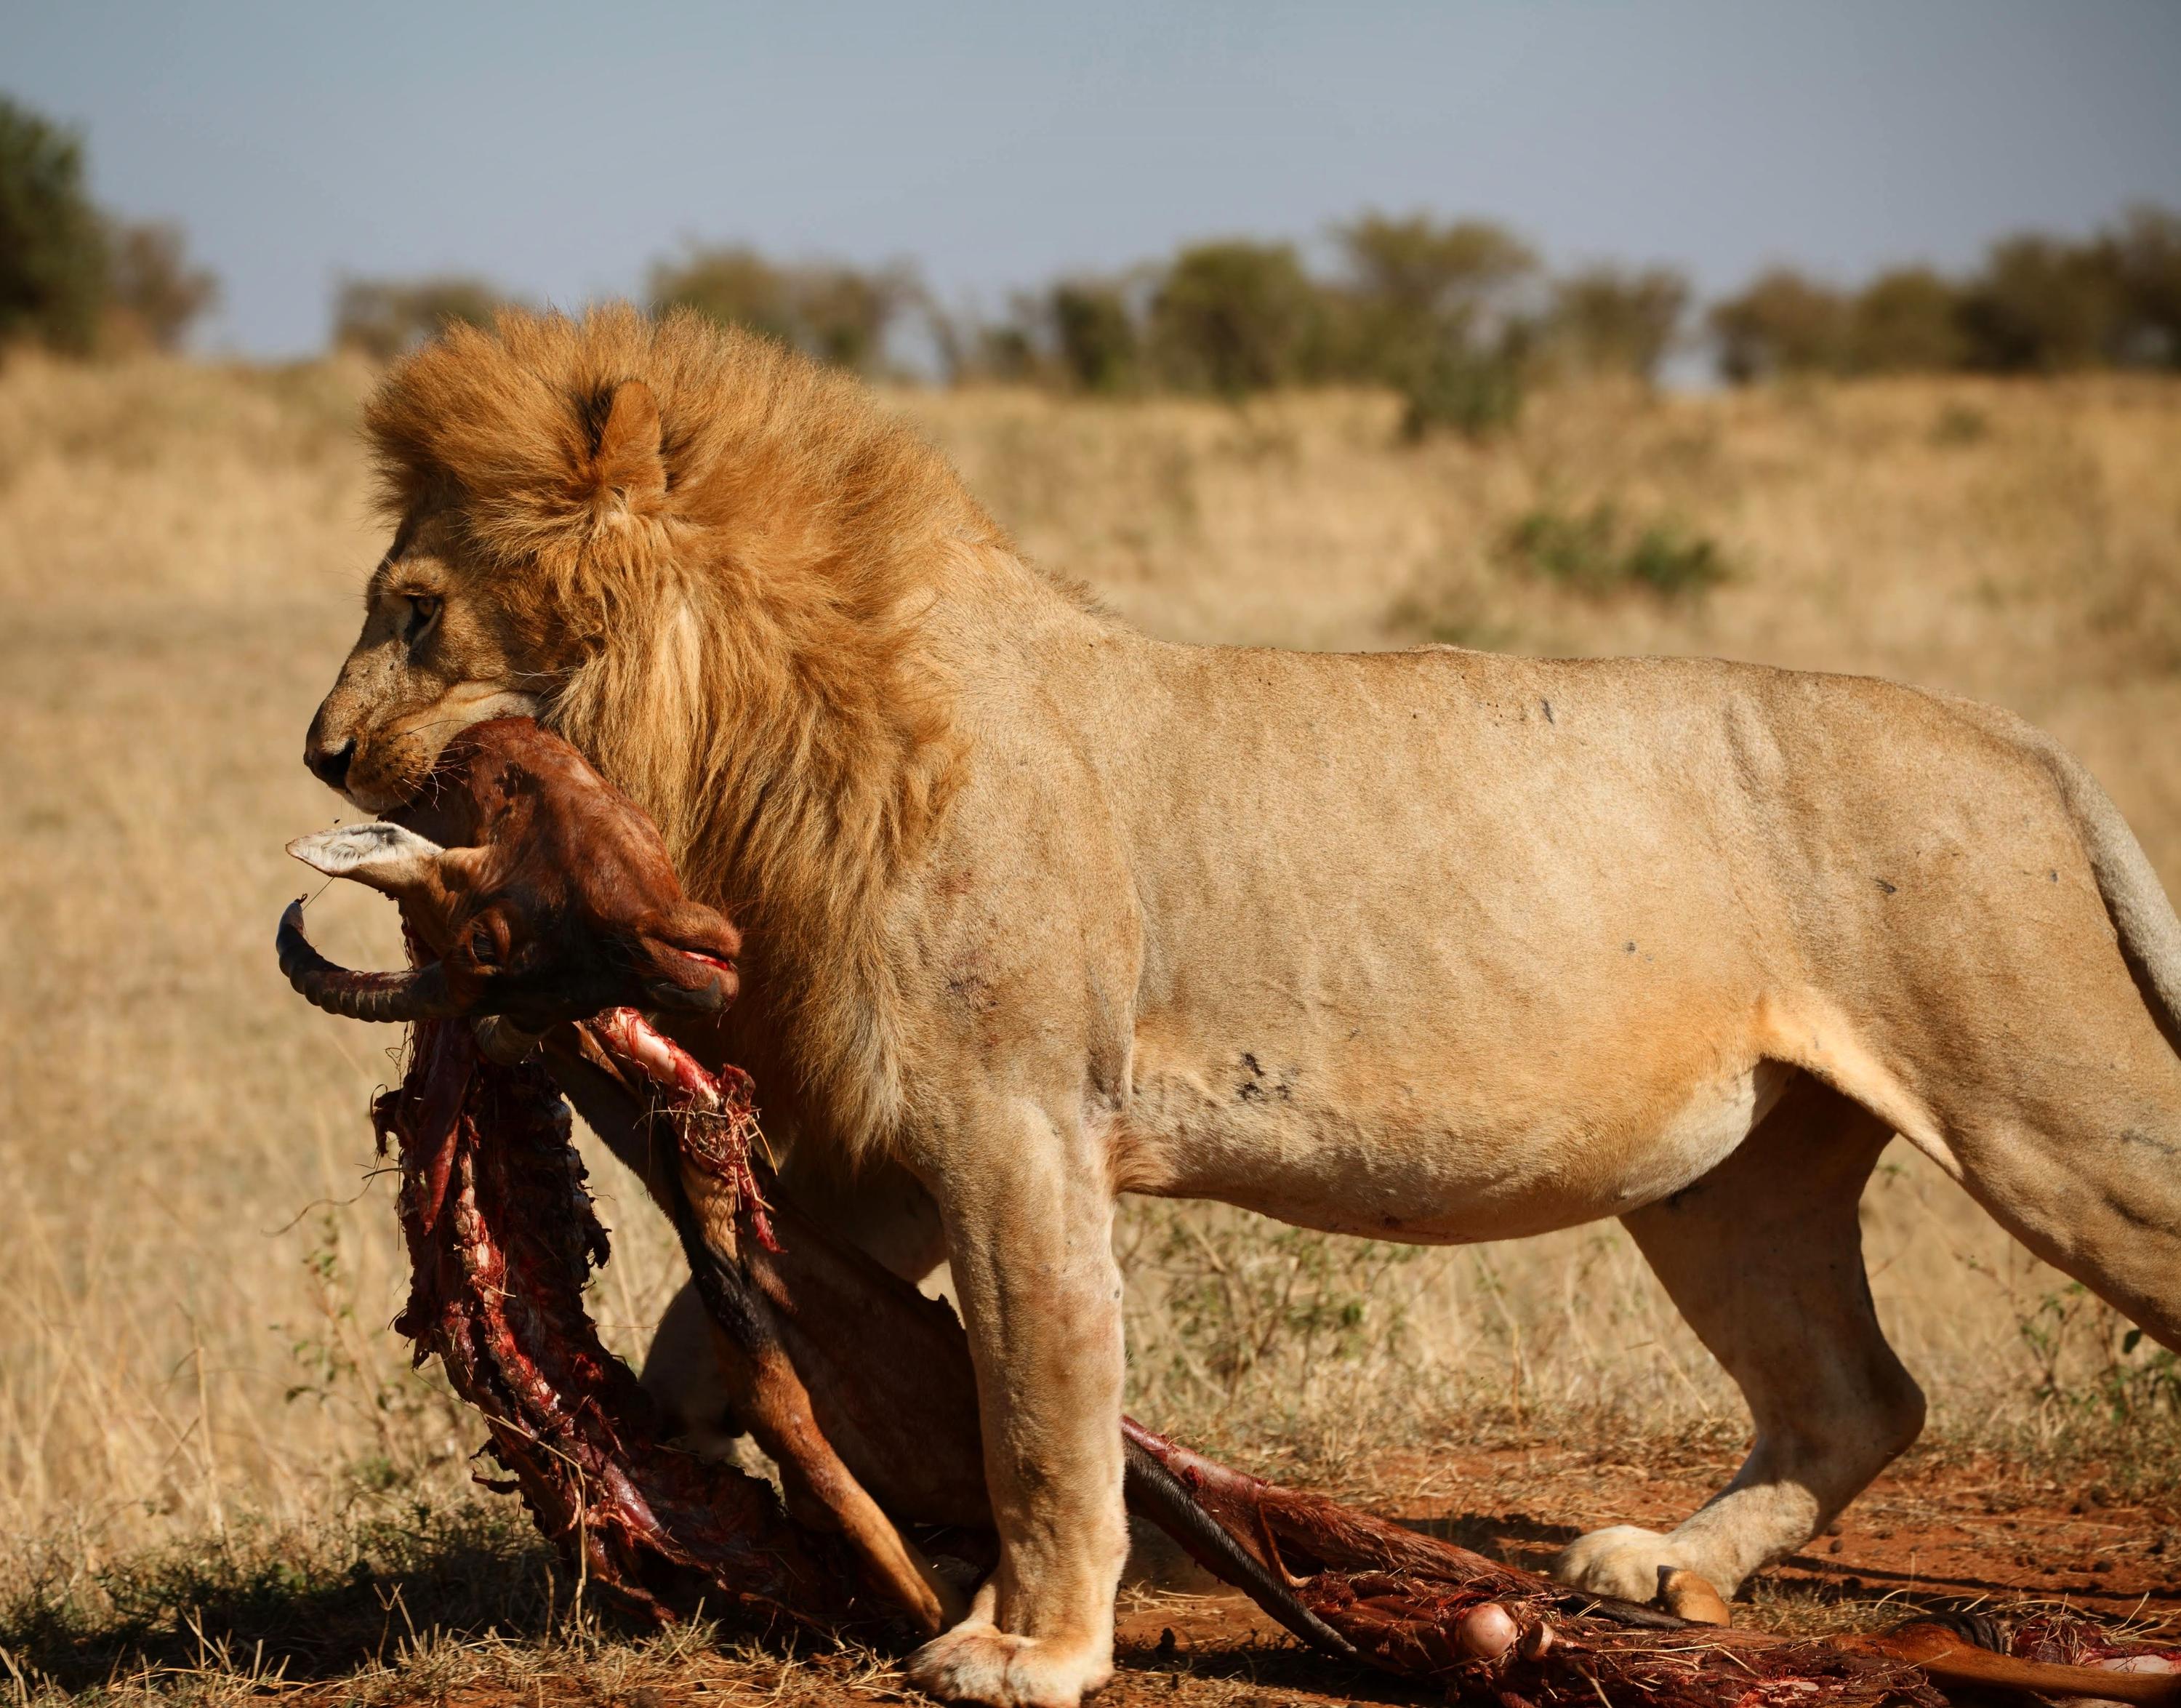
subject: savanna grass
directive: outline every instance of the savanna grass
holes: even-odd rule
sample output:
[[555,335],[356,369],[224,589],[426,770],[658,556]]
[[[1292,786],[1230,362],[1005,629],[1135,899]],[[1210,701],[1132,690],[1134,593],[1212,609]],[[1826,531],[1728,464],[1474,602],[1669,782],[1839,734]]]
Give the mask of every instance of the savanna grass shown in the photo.
[[[262,371],[148,360],[90,368],[24,357],[0,373],[0,1161],[12,1199],[0,1276],[0,1644],[30,1689],[247,1692],[252,1668],[340,1679],[342,1696],[436,1689],[457,1678],[647,1679],[648,1651],[578,1622],[518,1513],[467,1490],[477,1428],[387,1331],[404,1284],[389,1188],[374,1175],[364,1110],[396,1038],[307,1010],[273,970],[272,922],[305,883],[279,846],[338,810],[298,763],[302,727],[353,632],[360,578],[378,553],[352,420],[370,371],[344,362]],[[1455,636],[1533,651],[1707,651],[1800,666],[1873,671],[2001,700],[2051,727],[2086,757],[2177,893],[2181,886],[2181,383],[2108,378],[2038,383],[1903,381],[1659,399],[1631,389],[1543,391],[1499,437],[1403,443],[1399,400],[1368,393],[1279,394],[1245,405],[971,391],[897,398],[1034,556],[1079,576],[1131,621],[1173,639],[1373,648]],[[1238,1212],[1136,1202],[1124,1213],[1133,1404],[1149,1420],[1280,1474],[1370,1490],[1392,1449],[1610,1440],[1625,1457],[1728,1466],[1745,1427],[1737,1397],[1610,1224],[1511,1246],[1421,1252],[1273,1229]],[[1924,1456],[1973,1456],[2026,1499],[2060,1484],[2163,1500],[2181,1463],[2172,1363],[2013,1245],[1922,1160],[1896,1148],[1865,1196],[1865,1239],[1880,1316],[1935,1402]],[[1602,506],[1634,528],[1665,517],[1733,573],[1616,572],[1582,585],[1518,561],[1509,539],[1541,510],[1581,519]],[[593,1297],[612,1343],[634,1356],[680,1277],[671,1241],[636,1186],[592,1156],[616,1253]],[[349,965],[390,965],[399,952],[385,909],[337,890],[312,904],[313,933]],[[770,1689],[820,1678],[753,1661]]]

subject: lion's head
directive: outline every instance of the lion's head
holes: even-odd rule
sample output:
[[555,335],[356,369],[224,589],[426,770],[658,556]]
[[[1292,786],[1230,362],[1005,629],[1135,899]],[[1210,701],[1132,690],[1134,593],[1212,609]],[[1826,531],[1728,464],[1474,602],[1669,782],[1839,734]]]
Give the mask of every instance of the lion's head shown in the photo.
[[363,629],[309,727],[305,763],[325,782],[369,812],[388,811],[409,799],[449,739],[472,723],[501,716],[533,714],[538,710],[545,637],[519,632],[505,601],[497,598],[493,583],[464,552],[444,518],[427,513],[405,525],[367,583]]
[[919,659],[916,626],[963,553],[1005,543],[940,457],[856,384],[769,341],[682,315],[658,322],[621,306],[570,318],[509,313],[489,331],[456,326],[390,371],[365,416],[394,543],[369,581],[364,628],[306,736],[307,765],[361,808],[384,813],[409,798],[451,737],[480,719],[532,712],[569,737],[656,817],[693,887],[716,893],[726,848],[762,867],[766,838],[733,815],[785,788],[822,797],[831,832],[871,854],[930,804],[945,728],[944,696]]

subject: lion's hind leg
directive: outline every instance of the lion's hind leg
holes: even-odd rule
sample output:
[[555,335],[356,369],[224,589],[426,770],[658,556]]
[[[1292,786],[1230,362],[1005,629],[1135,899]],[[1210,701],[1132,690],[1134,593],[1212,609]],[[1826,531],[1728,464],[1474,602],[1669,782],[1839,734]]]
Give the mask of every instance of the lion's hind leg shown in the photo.
[[2116,1014],[2095,1038],[2077,1030],[2083,1015],[2073,1011],[2047,1027],[2001,1095],[1986,1085],[1963,1086],[1958,1101],[1941,1092],[1941,1116],[1963,1186],[1982,1207],[2035,1254],[2090,1289],[2163,1346],[2181,1352],[2181,1064],[2139,1005],[2133,1014]]
[[1663,1573],[1691,1570],[1729,1597],[1752,1571],[1800,1547],[1913,1440],[1923,1426],[1924,1397],[1886,1340],[1873,1307],[1861,1253],[1858,1205],[1862,1188],[1890,1135],[1885,1125],[1839,1093],[1798,1073],[1769,1115],[1734,1153],[1689,1188],[1623,1219],[1679,1310],[1742,1389],[1757,1429],[1750,1455],[1728,1486],[1668,1535],[1621,1525],[1579,1537],[1554,1562],[1562,1578],[1591,1592],[1648,1601],[1659,1592]]

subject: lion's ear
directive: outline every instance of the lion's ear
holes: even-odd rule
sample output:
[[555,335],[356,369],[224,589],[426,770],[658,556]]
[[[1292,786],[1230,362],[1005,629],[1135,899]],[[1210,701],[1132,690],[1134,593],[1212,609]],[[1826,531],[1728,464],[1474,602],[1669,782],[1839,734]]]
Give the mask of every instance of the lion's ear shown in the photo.
[[661,450],[661,422],[657,405],[649,389],[641,381],[630,379],[616,386],[599,434],[594,467],[599,489],[612,491],[632,506],[660,497],[665,490],[665,474]]

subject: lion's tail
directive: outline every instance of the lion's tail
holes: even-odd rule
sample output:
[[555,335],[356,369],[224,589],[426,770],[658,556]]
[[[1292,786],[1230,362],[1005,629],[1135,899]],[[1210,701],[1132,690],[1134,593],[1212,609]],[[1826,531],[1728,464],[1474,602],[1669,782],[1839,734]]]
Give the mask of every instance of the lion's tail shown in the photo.
[[2172,1042],[2181,1051],[2181,922],[2156,874],[2123,816],[2087,768],[2049,737],[2040,743],[2082,836],[2103,901],[2119,937],[2123,953]]

